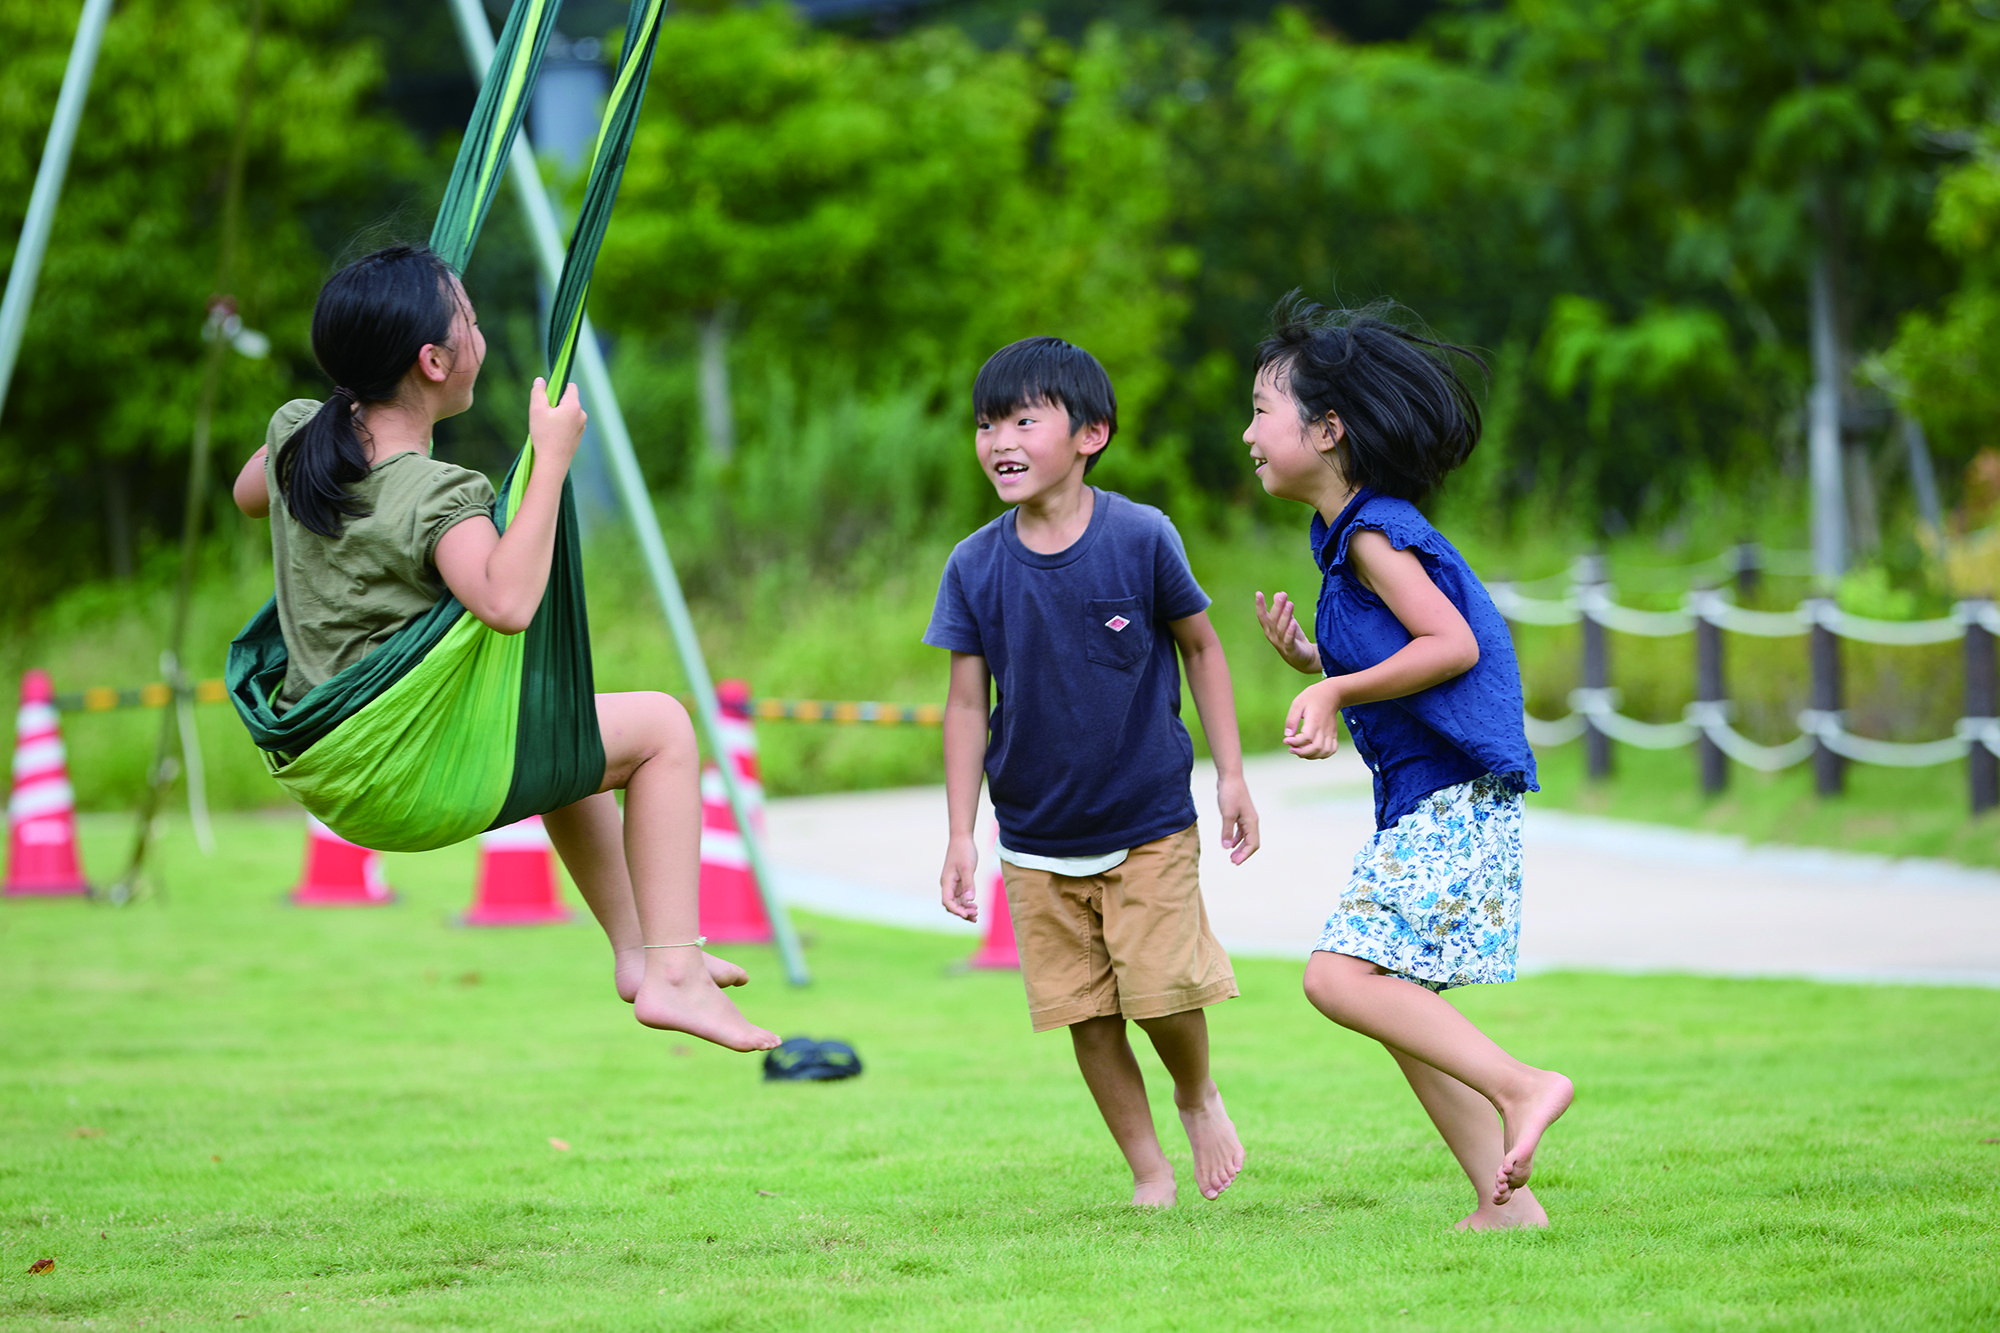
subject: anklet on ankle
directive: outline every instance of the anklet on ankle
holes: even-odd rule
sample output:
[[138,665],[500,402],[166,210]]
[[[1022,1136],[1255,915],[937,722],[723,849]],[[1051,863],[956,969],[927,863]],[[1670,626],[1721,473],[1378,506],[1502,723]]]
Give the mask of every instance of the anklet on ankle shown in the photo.
[[642,945],[642,949],[664,949],[686,947],[700,947],[706,944],[706,936],[697,936],[693,941],[671,944],[650,944]]

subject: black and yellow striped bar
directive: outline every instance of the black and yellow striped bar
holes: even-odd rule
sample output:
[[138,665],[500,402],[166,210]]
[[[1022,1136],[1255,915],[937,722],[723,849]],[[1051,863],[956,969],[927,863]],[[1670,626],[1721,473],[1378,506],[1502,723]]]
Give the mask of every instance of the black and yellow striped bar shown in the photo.
[[[936,704],[902,704],[868,701],[832,701],[805,699],[759,698],[752,702],[752,715],[757,720],[888,726],[905,725],[940,726],[945,708]],[[160,708],[172,701],[172,689],[165,682],[153,682],[134,688],[97,687],[54,696],[57,710],[67,712],[101,712],[135,708]],[[201,704],[222,703],[227,699],[224,681],[212,678],[192,685],[192,700]]]
[[[78,692],[57,694],[53,701],[57,710],[67,712],[99,712],[133,708],[161,708],[173,700],[173,689],[166,682],[151,682],[135,688],[94,687]],[[195,703],[219,703],[227,700],[224,680],[209,679],[192,684],[190,693]]]
[[943,722],[944,706],[933,704],[910,705],[867,701],[828,701],[800,699],[761,698],[753,701],[751,711],[754,719],[768,721],[783,720],[843,724],[939,726]]

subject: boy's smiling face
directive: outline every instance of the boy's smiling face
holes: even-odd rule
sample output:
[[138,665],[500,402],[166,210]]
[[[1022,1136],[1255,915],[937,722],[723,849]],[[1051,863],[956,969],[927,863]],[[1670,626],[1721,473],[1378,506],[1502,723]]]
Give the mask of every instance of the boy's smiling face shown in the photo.
[[975,427],[979,461],[1004,503],[1032,506],[1081,489],[1087,460],[1105,447],[1110,434],[1106,423],[1090,423],[1073,433],[1067,408],[1042,398],[1018,406],[997,419],[979,418]]

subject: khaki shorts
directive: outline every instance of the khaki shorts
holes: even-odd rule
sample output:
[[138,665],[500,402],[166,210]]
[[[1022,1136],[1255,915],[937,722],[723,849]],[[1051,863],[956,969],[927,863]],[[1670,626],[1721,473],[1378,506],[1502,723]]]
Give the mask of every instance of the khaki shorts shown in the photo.
[[1034,1031],[1041,1032],[1096,1017],[1157,1018],[1206,1006],[1239,994],[1228,958],[1210,930],[1198,885],[1199,839],[1196,825],[1132,849],[1123,863],[1098,875],[1077,878],[1002,862],[1005,890],[1018,944]]

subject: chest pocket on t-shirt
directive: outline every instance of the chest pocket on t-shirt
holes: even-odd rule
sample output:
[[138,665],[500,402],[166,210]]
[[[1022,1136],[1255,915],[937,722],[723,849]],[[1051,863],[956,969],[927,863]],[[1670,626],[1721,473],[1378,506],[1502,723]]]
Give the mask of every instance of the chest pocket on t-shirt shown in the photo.
[[1143,598],[1087,599],[1084,633],[1088,661],[1123,670],[1130,670],[1143,662],[1150,651],[1153,631],[1146,614]]

